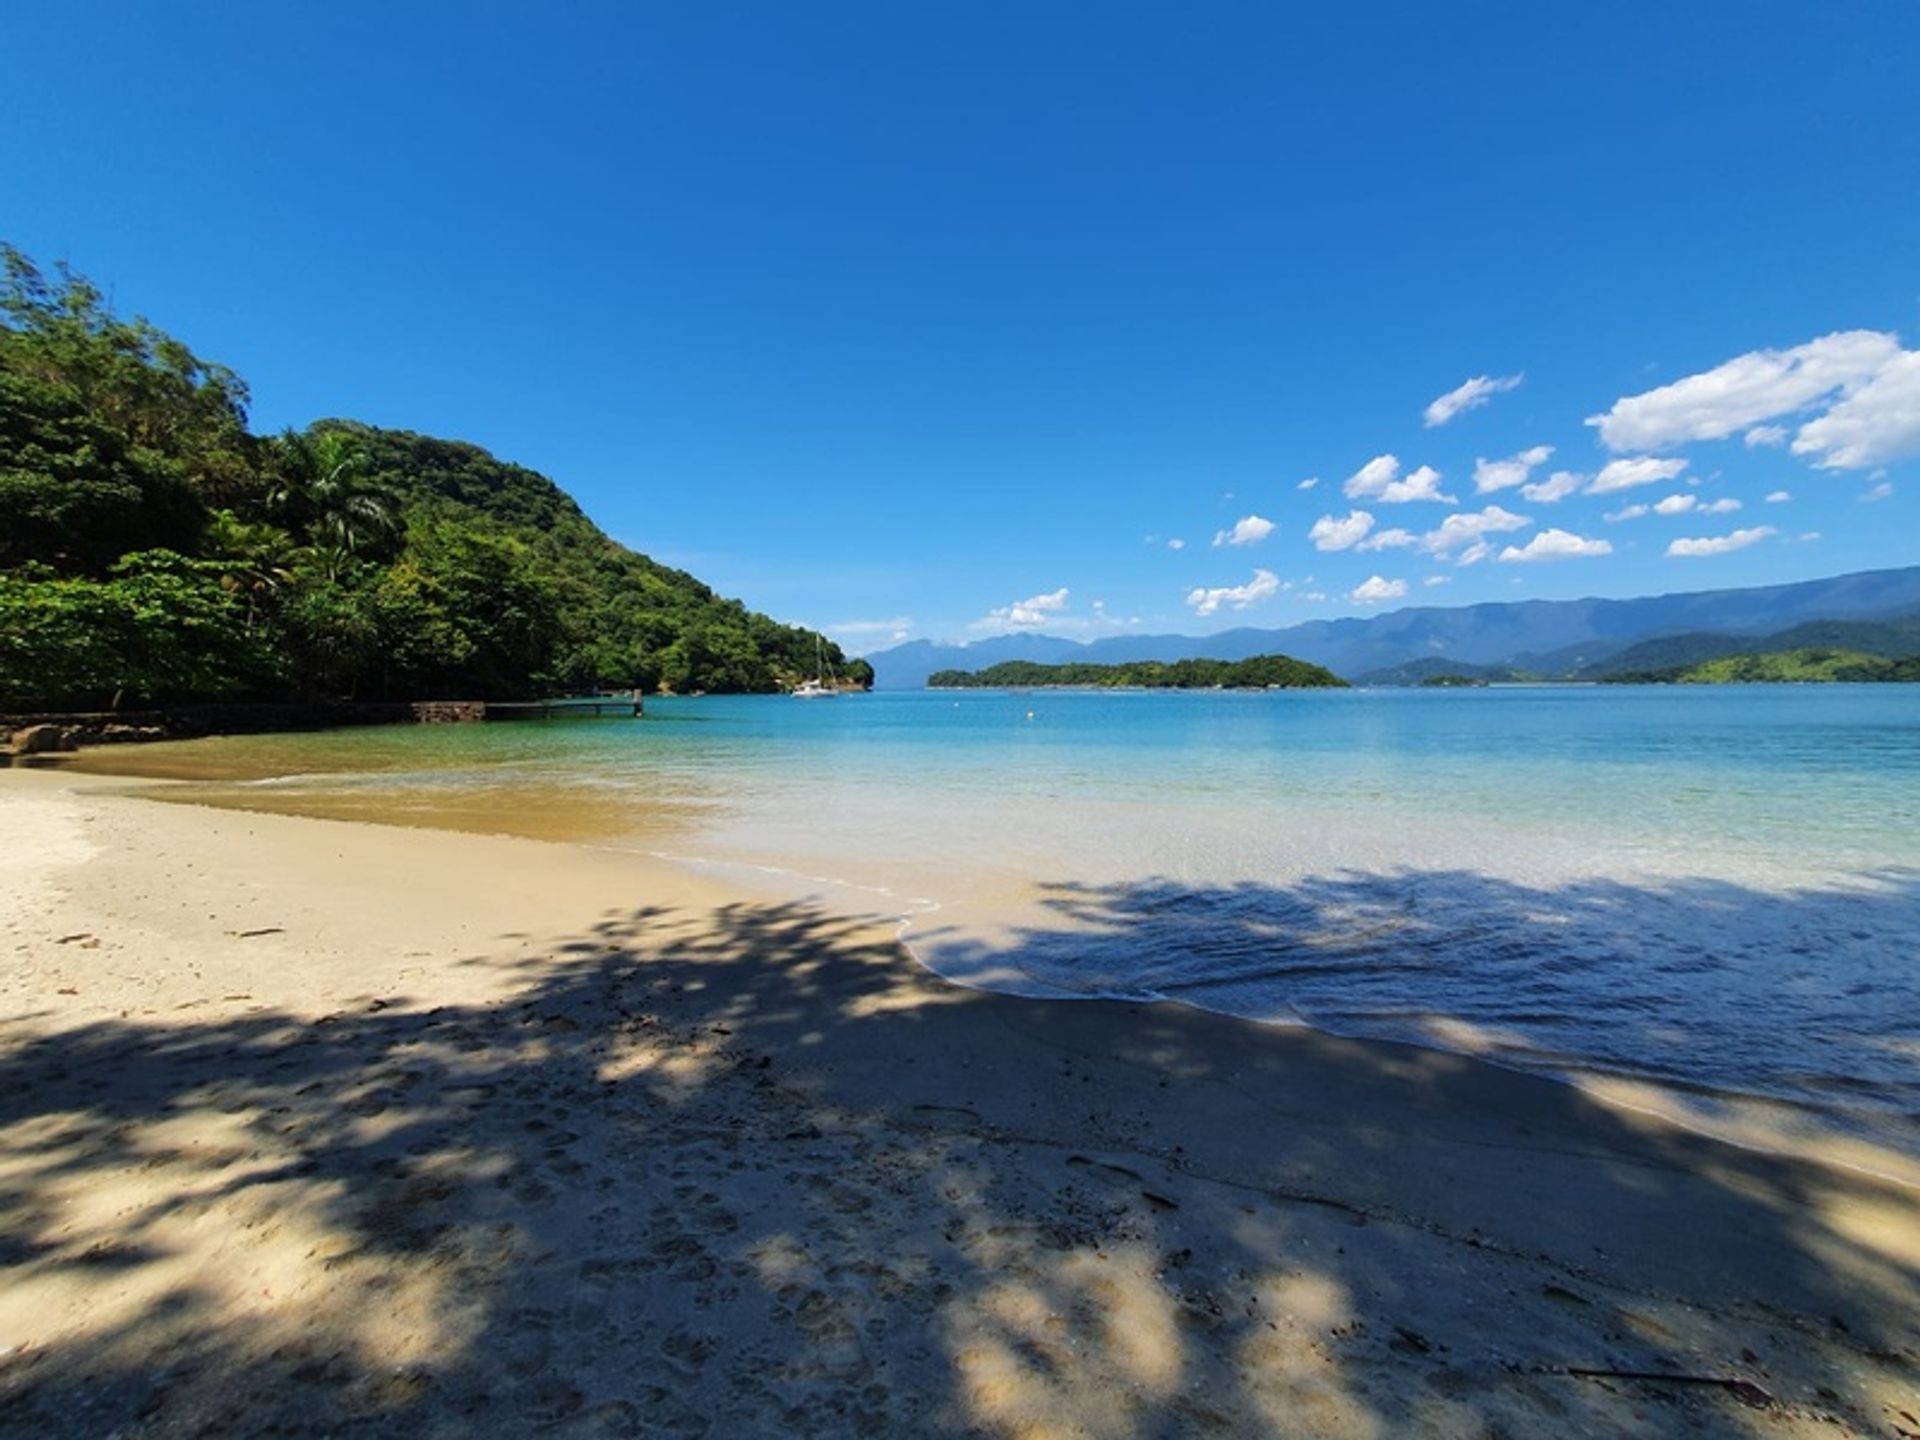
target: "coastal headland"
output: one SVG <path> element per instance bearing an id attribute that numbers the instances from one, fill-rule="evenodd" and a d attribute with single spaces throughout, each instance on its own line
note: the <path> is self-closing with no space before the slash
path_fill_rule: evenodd
<path id="1" fill-rule="evenodd" d="M 1884 1171 L 1731 1147 L 1561 1085 L 1447 1054 L 1243 1023 L 1175 1006 L 1027 1000 L 952 987 L 917 967 L 883 918 L 767 899 L 652 860 L 583 846 L 154 804 L 128 780 L 19 768 L 0 776 L 0 1010 L 0 1433 L 37 1436 L 370 1434 L 1573 1435 L 1899 1436 L 1920 1433 L 1920 1194 L 1895 1156 Z"/>

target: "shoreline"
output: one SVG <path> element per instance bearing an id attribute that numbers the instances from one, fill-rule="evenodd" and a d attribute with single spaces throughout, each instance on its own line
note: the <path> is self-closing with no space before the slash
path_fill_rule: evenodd
<path id="1" fill-rule="evenodd" d="M 1696 1134 L 1761 1154 L 1810 1158 L 1920 1192 L 1920 1155 L 1892 1146 L 1866 1129 L 1858 1114 L 1723 1085 L 1581 1066 L 1576 1057 L 1564 1064 L 1519 1061 L 1474 1043 L 1477 1037 L 1465 1026 L 1414 1037 L 1383 1036 L 1301 1017 L 1282 1019 L 1242 1014 L 1177 995 L 1062 990 L 1030 977 L 1022 985 L 1001 969 L 979 980 L 948 972 L 924 954 L 925 932 L 947 903 L 907 894 L 886 884 L 772 862 L 707 855 L 629 839 L 616 841 L 534 828 L 505 829 L 491 823 L 451 823 L 443 813 L 427 818 L 389 814 L 349 814 L 168 796 L 168 788 L 206 783 L 206 777 L 187 778 L 163 766 L 153 771 L 95 756 L 67 773 L 123 782 L 143 798 L 219 812 L 283 815 L 440 833 L 479 835 L 573 846 L 665 865 L 729 888 L 744 886 L 771 900 L 804 897 L 832 909 L 885 907 L 884 922 L 911 961 L 941 982 L 984 993 L 1063 1003 L 1083 1001 L 1173 1005 L 1270 1028 L 1297 1028 L 1356 1042 L 1398 1044 L 1464 1058 L 1502 1071 L 1570 1086 L 1606 1104 L 1636 1111 Z"/>
<path id="2" fill-rule="evenodd" d="M 661 829 L 659 841 L 596 838 L 591 831 L 523 825 L 504 828 L 497 817 L 454 819 L 442 811 L 427 815 L 242 804 L 226 799 L 168 796 L 168 788 L 230 782 L 192 766 L 147 766 L 123 751 L 81 758 L 68 773 L 119 782 L 164 802 L 220 812 L 295 816 L 335 822 L 576 846 L 658 864 L 728 887 L 746 886 L 765 898 L 821 900 L 821 891 L 832 896 L 828 908 L 884 906 L 892 936 L 916 965 L 943 983 L 983 993 L 1054 1002 L 1095 1001 L 1176 1006 L 1269 1028 L 1299 1027 L 1342 1040 L 1400 1045 L 1455 1056 L 1508 1073 L 1568 1085 L 1605 1104 L 1635 1111 L 1706 1138 L 1763 1154 L 1812 1159 L 1920 1192 L 1920 1140 L 1907 1149 L 1872 1131 L 1868 1113 L 1700 1079 L 1584 1064 L 1577 1054 L 1558 1061 L 1513 1059 L 1484 1044 L 1468 1025 L 1443 1025 L 1420 1035 L 1382 1035 L 1301 1016 L 1284 1019 L 1244 1014 L 1180 995 L 1063 989 L 1019 971 L 992 968 L 982 977 L 950 972 L 925 953 L 933 918 L 952 903 L 913 895 L 886 883 L 761 859 L 710 855 L 668 845 L 674 827 Z M 43 768 L 60 769 L 72 763 L 64 757 Z"/>
<path id="3" fill-rule="evenodd" d="M 1551 1080 L 1432 1050 L 1236 1020 L 1180 1004 L 1018 999 L 939 980 L 872 918 L 751 897 L 682 869 L 578 845 L 138 801 L 122 779 L 31 769 L 0 775 L 6 948 L 7 1232 L 20 1236 L 0 1298 L 0 1391 L 34 1434 L 97 1433 L 119 1402 L 154 1434 L 185 1433 L 237 1390 L 250 1396 L 239 1434 L 300 1403 L 393 1434 L 451 1422 L 481 1389 L 524 1421 L 622 1417 L 686 1411 L 735 1432 L 857 1429 L 1026 1434 L 1258 1431 L 1311 1412 L 1323 1433 L 1538 1431 L 1789 1435 L 1890 1432 L 1920 1362 L 1920 1207 L 1911 1191 L 1818 1160 L 1741 1151 Z M 1594 1368 L 1717 1376 L 1709 1385 L 1575 1375 Z M 1756 1410 L 1734 1381 L 1774 1397 Z"/>

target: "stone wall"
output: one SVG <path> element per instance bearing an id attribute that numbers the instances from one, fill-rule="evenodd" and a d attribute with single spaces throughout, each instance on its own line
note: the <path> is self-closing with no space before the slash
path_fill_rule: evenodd
<path id="1" fill-rule="evenodd" d="M 463 701 L 435 701 L 415 702 L 409 707 L 414 722 L 428 724 L 451 723 L 471 723 L 485 720 L 488 706 L 482 701 L 467 700 Z"/>
<path id="2" fill-rule="evenodd" d="M 310 704 L 223 704 L 171 707 L 119 712 L 48 712 L 0 714 L 0 757 L 18 750 L 13 737 L 28 731 L 51 729 L 56 736 L 39 735 L 34 743 L 38 750 L 67 750 L 75 746 L 192 738 L 217 734 L 239 734 L 322 729 L 340 726 L 409 722 L 415 718 L 411 707 L 402 703 L 317 702 Z"/>

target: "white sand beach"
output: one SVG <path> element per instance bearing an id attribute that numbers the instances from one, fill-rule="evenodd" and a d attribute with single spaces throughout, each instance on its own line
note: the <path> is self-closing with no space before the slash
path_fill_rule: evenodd
<path id="1" fill-rule="evenodd" d="M 1505 1436 L 1573 1435 L 1902 1436 L 1920 1435 L 1920 1194 L 1897 1156 L 1877 1168 L 1723 1145 L 1573 1088 L 1441 1053 L 1260 1026 L 1172 1006 L 1026 1000 L 951 987 L 917 967 L 877 919 L 748 896 L 666 865 L 572 845 L 152 804 L 124 780 L 16 768 L 0 778 L 0 1435 L 458 1435 Z"/>

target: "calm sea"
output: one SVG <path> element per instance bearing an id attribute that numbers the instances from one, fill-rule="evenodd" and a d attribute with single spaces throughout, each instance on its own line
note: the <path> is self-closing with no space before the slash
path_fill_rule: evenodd
<path id="1" fill-rule="evenodd" d="M 1259 1019 L 1450 1048 L 1591 1083 L 1653 1087 L 1707 1117 L 1746 1105 L 1786 1128 L 1818 1122 L 1920 1154 L 1920 685 L 1251 693 L 905 693 L 803 701 L 773 696 L 649 701 L 646 719 L 577 720 L 222 739 L 117 753 L 114 765 L 195 778 L 180 797 L 277 810 L 581 839 L 720 865 L 765 890 L 900 916 L 922 962 L 963 983 L 1039 995 L 1163 998 Z"/>

